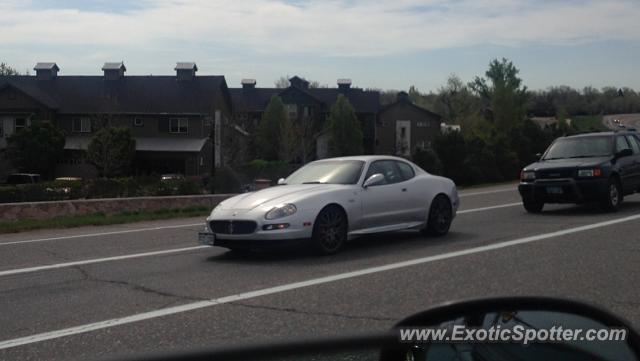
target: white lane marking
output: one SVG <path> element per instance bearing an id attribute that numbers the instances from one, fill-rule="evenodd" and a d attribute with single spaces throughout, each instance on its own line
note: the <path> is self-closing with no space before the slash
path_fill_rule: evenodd
<path id="1" fill-rule="evenodd" d="M 180 228 L 190 227 L 197 226 L 204 226 L 204 220 L 202 223 L 165 226 L 154 227 L 134 229 L 127 230 L 106 232 L 86 234 L 66 236 L 55 237 L 36 239 L 16 241 L 6 242 L 0 242 L 0 246 L 18 244 L 51 241 L 57 240 L 78 238 L 95 237 L 111 235 L 124 234 L 138 232 L 154 231 L 158 230 Z"/>
<path id="2" fill-rule="evenodd" d="M 190 251 L 205 248 L 209 248 L 209 246 L 201 245 L 203 246 L 197 246 L 173 249 L 148 252 L 101 258 L 77 261 L 55 264 L 31 267 L 27 268 L 6 270 L 4 271 L 0 271 L 0 276 L 4 276 L 28 273 L 46 270 L 82 265 L 98 263 L 144 257 L 176 253 Z"/>
<path id="3" fill-rule="evenodd" d="M 465 210 L 457 211 L 457 214 L 461 214 L 478 212 L 496 209 L 510 207 L 519 206 L 523 204 L 521 202 L 517 202 L 515 203 L 511 203 L 492 206 L 477 208 Z"/>
<path id="4" fill-rule="evenodd" d="M 630 221 L 640 219 L 640 213 L 632 216 L 556 231 L 483 246 L 405 261 L 333 275 L 243 293 L 176 306 L 98 322 L 8 340 L 0 341 L 0 350 L 43 341 L 117 326 L 190 311 L 227 303 L 259 297 L 338 281 L 428 263 L 452 258 L 495 250 L 590 230 Z"/>
<path id="5" fill-rule="evenodd" d="M 2 271 L 0 271 L 0 277 L 4 276 L 28 273 L 40 271 L 74 266 L 112 261 L 124 260 L 132 258 L 136 258 L 159 255 L 175 253 L 210 247 L 208 246 L 196 246 L 194 247 L 190 247 L 149 252 L 101 258 L 55 264 L 31 267 L 19 269 L 13 269 Z M 520 205 L 522 203 L 512 203 L 506 204 L 458 211 L 457 214 L 461 214 L 484 211 Z"/>
<path id="6" fill-rule="evenodd" d="M 475 196 L 480 195 L 490 194 L 503 192 L 512 191 L 517 191 L 517 187 L 511 187 L 509 188 L 504 188 L 495 190 L 466 193 L 459 193 L 459 197 Z"/>

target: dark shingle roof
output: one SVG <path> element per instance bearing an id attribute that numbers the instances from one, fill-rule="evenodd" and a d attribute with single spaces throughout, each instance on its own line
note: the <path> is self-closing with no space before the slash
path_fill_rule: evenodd
<path id="1" fill-rule="evenodd" d="M 223 76 L 199 76 L 190 81 L 178 82 L 175 76 L 127 76 L 118 80 L 107 81 L 101 76 L 61 76 L 49 81 L 39 81 L 33 76 L 0 76 L 0 89 L 7 86 L 12 86 L 33 98 L 49 108 L 56 109 L 61 113 L 97 114 L 104 113 L 117 113 L 156 114 L 167 113 L 172 114 L 189 113 L 207 114 L 213 112 L 214 100 L 221 90 L 226 89 L 226 83 Z"/>
<path id="2" fill-rule="evenodd" d="M 394 107 L 398 105 L 402 105 L 405 104 L 418 110 L 419 111 L 424 113 L 430 116 L 441 120 L 442 116 L 427 109 L 417 105 L 407 100 L 396 100 L 396 101 L 385 106 L 380 109 L 380 114 L 381 114 Z"/>
<path id="3" fill-rule="evenodd" d="M 356 88 L 352 88 L 345 91 L 335 88 L 315 88 L 305 89 L 293 88 L 297 91 L 303 92 L 323 103 L 329 108 L 335 103 L 339 94 L 344 94 L 358 113 L 377 113 L 380 107 L 379 98 L 379 93 L 376 91 L 366 91 Z M 252 89 L 232 88 L 229 89 L 234 107 L 248 111 L 263 111 L 273 95 L 278 95 L 292 88 L 292 87 L 283 89 L 279 88 L 256 88 Z"/>

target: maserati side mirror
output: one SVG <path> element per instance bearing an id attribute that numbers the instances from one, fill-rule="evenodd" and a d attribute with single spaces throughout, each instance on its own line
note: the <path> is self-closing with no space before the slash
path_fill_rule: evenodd
<path id="1" fill-rule="evenodd" d="M 369 188 L 367 187 L 378 185 L 384 182 L 385 179 L 383 174 L 377 173 L 372 175 L 367 179 L 366 179 L 362 186 L 365 188 Z"/>
<path id="2" fill-rule="evenodd" d="M 278 179 L 277 183 L 278 185 L 282 185 L 286 184 L 286 182 L 285 178 L 282 178 Z"/>

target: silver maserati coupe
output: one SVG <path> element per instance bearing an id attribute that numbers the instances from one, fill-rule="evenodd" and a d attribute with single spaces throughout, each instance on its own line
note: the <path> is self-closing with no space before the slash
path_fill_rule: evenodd
<path id="1" fill-rule="evenodd" d="M 217 205 L 206 220 L 205 231 L 198 234 L 200 243 L 240 250 L 273 246 L 307 241 L 318 253 L 329 254 L 338 252 L 348 240 L 362 235 L 411 229 L 419 230 L 426 235 L 441 236 L 447 233 L 458 208 L 459 202 L 456 186 L 451 179 L 429 174 L 418 166 L 404 159 L 390 156 L 354 156 L 319 160 L 306 164 L 285 179 L 280 179 L 277 186 L 232 197 Z"/>

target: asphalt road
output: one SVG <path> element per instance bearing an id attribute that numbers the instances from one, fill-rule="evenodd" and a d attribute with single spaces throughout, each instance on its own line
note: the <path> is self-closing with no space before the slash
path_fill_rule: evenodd
<path id="1" fill-rule="evenodd" d="M 543 214 L 531 215 L 524 212 L 514 185 L 461 191 L 462 208 L 447 237 L 426 239 L 411 231 L 366 238 L 351 243 L 342 253 L 329 257 L 316 257 L 302 250 L 237 256 L 221 248 L 199 247 L 195 239 L 203 219 L 187 219 L 113 226 L 30 232 L 0 236 L 0 360 L 90 360 L 119 355 L 206 347 L 270 340 L 384 330 L 402 318 L 446 301 L 489 296 L 528 295 L 557 296 L 586 301 L 621 315 L 640 329 L 640 196 L 629 196 L 618 213 L 604 214 L 590 206 L 548 206 Z"/>

